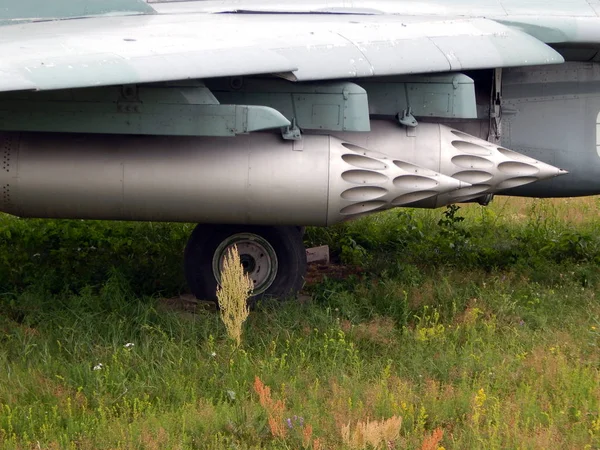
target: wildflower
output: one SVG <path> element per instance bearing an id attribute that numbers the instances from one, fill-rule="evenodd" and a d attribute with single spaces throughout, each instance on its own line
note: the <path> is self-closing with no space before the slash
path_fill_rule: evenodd
<path id="1" fill-rule="evenodd" d="M 596 326 L 591 326 L 591 330 L 594 331 L 596 331 Z"/>
<path id="2" fill-rule="evenodd" d="M 130 348 L 134 347 L 135 344 L 130 342 L 131 343 L 126 343 L 124 346 L 124 348 Z"/>
<path id="3" fill-rule="evenodd" d="M 444 431 L 440 428 L 436 428 L 432 433 L 431 436 L 426 437 L 422 444 L 421 449 L 423 450 L 427 449 L 428 450 L 440 450 L 440 449 L 444 450 L 444 447 L 438 445 L 443 438 Z"/>
<path id="4" fill-rule="evenodd" d="M 228 390 L 226 391 L 227 395 L 231 401 L 234 401 L 236 399 L 236 395 L 235 391 L 231 390 Z"/>
<path id="5" fill-rule="evenodd" d="M 212 351 L 214 352 L 211 352 L 210 356 L 212 357 L 216 357 L 216 352 Z"/>
<path id="6" fill-rule="evenodd" d="M 293 426 L 291 418 L 287 418 L 286 421 L 288 428 L 293 428 Z"/>
<path id="7" fill-rule="evenodd" d="M 259 402 L 268 414 L 268 422 L 271 433 L 273 437 L 286 437 L 286 430 L 283 424 L 285 422 L 283 416 L 285 408 L 285 404 L 283 400 L 276 400 L 278 401 L 272 400 L 270 388 L 261 381 L 259 377 L 255 377 L 254 388 L 259 397 Z"/>
<path id="8" fill-rule="evenodd" d="M 103 368 L 103 364 L 101 363 L 99 363 L 93 367 L 94 372 L 95 371 L 100 370 Z"/>
<path id="9" fill-rule="evenodd" d="M 313 436 L 313 431 L 312 427 L 309 423 L 307 426 L 302 429 L 302 444 L 304 448 L 308 448 L 312 440 Z M 313 441 L 313 450 L 317 450 L 321 447 L 317 444 L 316 443 L 315 445 Z M 318 438 L 314 440 L 318 442 Z"/>

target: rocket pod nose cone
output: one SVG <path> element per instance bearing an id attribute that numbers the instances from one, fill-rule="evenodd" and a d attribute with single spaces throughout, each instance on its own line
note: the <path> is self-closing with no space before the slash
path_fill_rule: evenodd
<path id="1" fill-rule="evenodd" d="M 472 185 L 467 181 L 456 179 L 432 170 L 415 165 L 399 159 L 392 159 L 381 153 L 372 152 L 367 149 L 353 145 L 344 145 L 344 142 L 336 139 L 331 143 L 328 224 L 377 211 L 411 204 L 462 188 L 467 188 Z"/>
<path id="2" fill-rule="evenodd" d="M 455 178 L 472 183 L 469 188 L 461 188 L 438 199 L 440 204 L 446 204 L 471 200 L 480 196 L 501 191 L 561 175 L 566 171 L 522 154 L 493 144 L 484 140 L 450 128 L 442 125 L 441 130 L 442 143 L 441 154 L 442 172 Z"/>

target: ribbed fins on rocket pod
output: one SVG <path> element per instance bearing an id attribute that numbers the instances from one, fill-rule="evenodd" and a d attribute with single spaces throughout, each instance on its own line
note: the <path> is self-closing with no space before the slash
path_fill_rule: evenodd
<path id="1" fill-rule="evenodd" d="M 466 202 L 480 197 L 567 173 L 563 170 L 511 150 L 506 149 L 484 140 L 440 124 L 439 128 L 441 144 L 440 148 L 439 171 L 471 185 L 435 197 L 419 201 L 409 205 L 420 207 L 435 207 L 460 202 Z"/>
<path id="2" fill-rule="evenodd" d="M 467 184 L 458 189 L 428 197 L 418 199 L 406 206 L 432 208 L 459 202 L 464 202 L 508 189 L 560 175 L 568 172 L 537 160 L 441 124 L 422 122 L 410 133 L 395 122 L 383 120 L 371 120 L 371 131 L 367 133 L 337 133 L 335 137 L 359 146 L 371 149 L 392 160 L 406 161 L 419 167 L 425 167 L 461 181 Z"/>
<path id="3" fill-rule="evenodd" d="M 495 193 L 500 191 L 564 174 L 566 171 L 513 151 L 498 146 L 473 136 L 445 126 L 440 126 L 441 139 L 442 145 L 441 151 L 440 172 L 471 184 L 471 186 L 454 191 L 444 195 L 439 199 L 444 204 L 466 201 L 488 193 Z"/>
<path id="4" fill-rule="evenodd" d="M 330 147 L 330 171 L 328 209 L 328 223 L 333 223 L 376 211 L 406 205 L 460 189 L 468 188 L 470 183 L 385 155 L 332 137 Z"/>

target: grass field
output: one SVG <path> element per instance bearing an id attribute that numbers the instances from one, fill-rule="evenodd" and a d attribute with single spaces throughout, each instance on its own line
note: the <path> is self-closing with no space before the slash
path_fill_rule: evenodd
<path id="1" fill-rule="evenodd" d="M 171 448 L 260 449 L 459 449 L 492 448 L 599 449 L 600 441 L 600 199 L 527 200 L 498 198 L 487 209 L 476 205 L 430 211 L 399 209 L 327 229 L 307 229 L 306 245 L 329 244 L 337 262 L 352 269 L 328 272 L 323 280 L 305 287 L 311 301 L 260 304 L 245 324 L 242 346 L 235 348 L 215 311 L 199 309 L 193 314 L 166 307 L 160 299 L 186 292 L 181 268 L 182 250 L 193 225 L 22 220 L 0 215 L 0 449 L 166 449 Z"/>

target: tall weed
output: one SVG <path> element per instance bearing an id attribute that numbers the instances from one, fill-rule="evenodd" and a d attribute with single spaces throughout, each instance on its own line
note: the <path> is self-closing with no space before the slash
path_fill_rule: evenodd
<path id="1" fill-rule="evenodd" d="M 240 260 L 239 253 L 235 245 L 226 253 L 221 274 L 221 282 L 217 289 L 217 296 L 219 304 L 221 318 L 226 328 L 228 334 L 235 342 L 238 347 L 241 345 L 242 327 L 249 315 L 248 299 L 253 289 L 253 283 L 245 272 Z"/>

